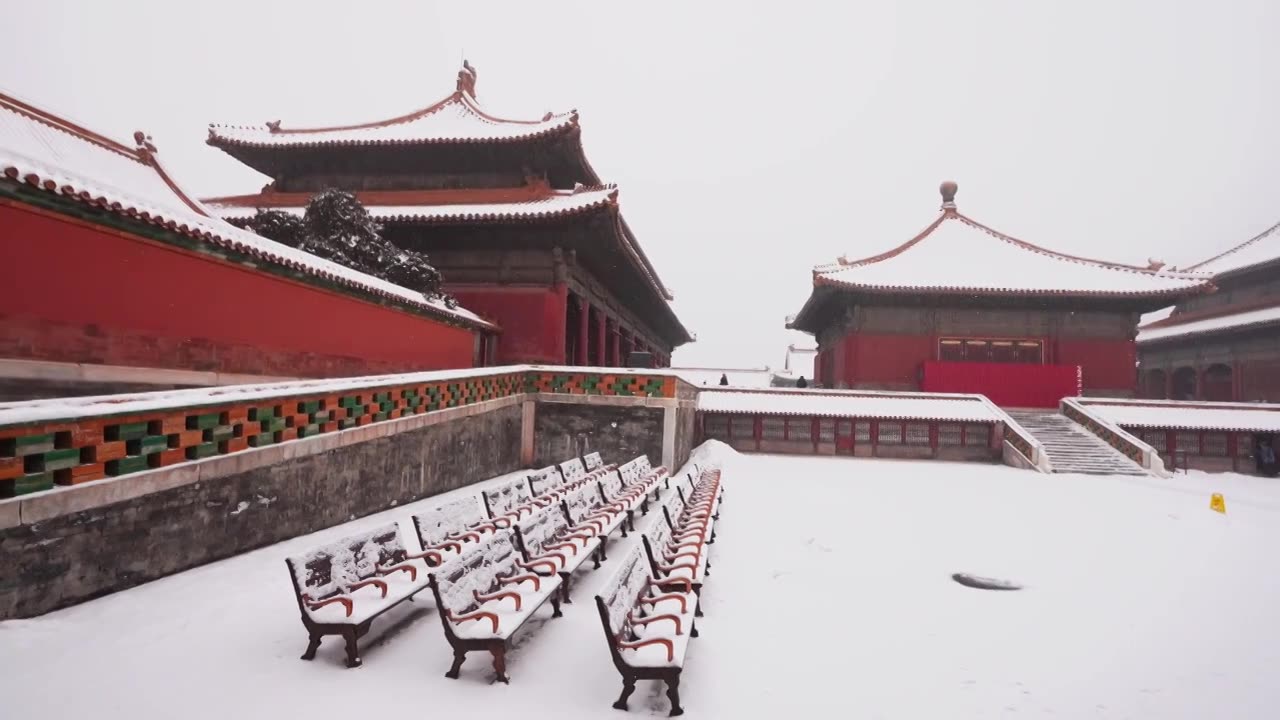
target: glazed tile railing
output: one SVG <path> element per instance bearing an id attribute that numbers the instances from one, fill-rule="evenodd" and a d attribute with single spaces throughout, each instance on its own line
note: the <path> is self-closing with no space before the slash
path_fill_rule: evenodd
<path id="1" fill-rule="evenodd" d="M 284 383 L 0 404 L 0 498 L 52 489 L 56 485 L 73 485 L 302 439 L 326 433 L 528 393 L 662 397 L 675 397 L 675 377 L 659 373 L 516 366 L 486 370 L 469 370 Z"/>
<path id="2" fill-rule="evenodd" d="M 1060 405 L 1060 412 L 1141 466 L 1158 475 L 1167 475 L 1163 461 L 1158 452 L 1151 446 L 1135 437 L 1123 429 L 1089 412 L 1087 406 L 1072 398 L 1063 398 Z"/>

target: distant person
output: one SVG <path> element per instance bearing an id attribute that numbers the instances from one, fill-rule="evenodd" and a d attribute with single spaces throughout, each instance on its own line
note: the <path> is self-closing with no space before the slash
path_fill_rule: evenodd
<path id="1" fill-rule="evenodd" d="M 808 384 L 804 377 L 805 376 L 800 376 L 796 383 L 796 388 L 807 388 Z"/>
<path id="2" fill-rule="evenodd" d="M 724 386 L 728 386 L 729 382 L 726 374 L 722 373 L 722 375 L 719 381 L 719 385 Z"/>

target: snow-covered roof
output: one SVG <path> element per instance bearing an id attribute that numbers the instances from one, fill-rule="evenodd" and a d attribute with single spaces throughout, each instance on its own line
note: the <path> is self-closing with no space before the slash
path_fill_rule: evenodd
<path id="1" fill-rule="evenodd" d="M 412 222 L 512 222 L 549 219 L 578 214 L 617 203 L 618 191 L 615 185 L 583 186 L 573 190 L 555 190 L 544 183 L 515 189 L 357 192 L 356 196 L 374 218 L 380 221 Z M 311 196 L 307 193 L 265 193 L 257 195 L 210 198 L 203 201 L 210 210 L 225 219 L 238 220 L 252 218 L 259 209 L 273 209 L 301 216 Z"/>
<path id="2" fill-rule="evenodd" d="M 1249 310 L 1199 319 L 1179 322 L 1176 316 L 1151 325 L 1140 327 L 1137 336 L 1137 342 L 1146 343 L 1173 338 L 1227 331 L 1280 323 L 1280 305 L 1269 307 Z"/>
<path id="3" fill-rule="evenodd" d="M 1087 407 L 1088 411 L 1122 427 L 1269 432 L 1280 432 L 1280 404 L 1223 403 L 1173 401 L 1111 401 L 1079 398 L 1078 402 Z"/>
<path id="4" fill-rule="evenodd" d="M 698 395 L 698 410 L 709 412 L 881 418 L 890 419 L 920 419 L 983 422 L 993 422 L 1005 420 L 979 396 L 880 392 L 844 392 L 777 389 L 772 391 L 745 392 L 728 390 L 707 390 Z"/>
<path id="5" fill-rule="evenodd" d="M 182 190 L 161 165 L 155 147 L 142 132 L 135 133 L 136 147 L 132 148 L 12 97 L 0 93 L 0 172 L 11 181 L 20 182 L 206 242 L 219 248 L 248 254 L 259 261 L 277 265 L 409 305 L 434 315 L 475 326 L 495 327 L 467 310 L 447 308 L 441 301 L 425 299 L 422 294 L 231 226 Z"/>
<path id="6" fill-rule="evenodd" d="M 719 382 L 722 374 L 728 379 L 730 387 L 763 388 L 770 387 L 773 373 L 769 368 L 706 368 L 684 367 L 682 368 L 670 368 L 677 376 L 689 383 L 701 387 L 720 387 Z"/>
<path id="7" fill-rule="evenodd" d="M 497 117 L 481 108 L 474 95 L 474 71 L 467 65 L 462 73 L 471 73 L 469 80 L 460 77 L 458 89 L 444 99 L 427 107 L 393 118 L 351 125 L 309 128 L 286 128 L 278 121 L 257 125 L 210 124 L 208 143 L 215 146 L 286 147 L 298 148 L 337 145 L 350 146 L 513 142 L 531 139 L 571 129 L 579 125 L 576 111 L 556 114 L 548 113 L 540 120 L 516 120 Z"/>
<path id="8" fill-rule="evenodd" d="M 1280 223 L 1277 223 L 1258 235 L 1218 255 L 1186 268 L 1188 270 L 1216 275 L 1245 269 L 1280 260 Z"/>
<path id="9" fill-rule="evenodd" d="M 814 268 L 814 286 L 824 285 L 884 293 L 918 292 L 959 294 L 1103 296 L 1121 297 L 1148 296 L 1182 296 L 1211 287 L 1206 277 L 1104 262 L 1060 253 L 1005 235 L 958 213 L 952 200 L 945 200 L 942 214 L 913 239 L 887 252 L 860 260 L 843 259 Z"/>

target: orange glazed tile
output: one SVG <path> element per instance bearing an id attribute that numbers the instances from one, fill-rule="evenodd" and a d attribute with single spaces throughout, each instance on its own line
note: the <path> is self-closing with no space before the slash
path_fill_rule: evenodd
<path id="1" fill-rule="evenodd" d="M 159 467 L 165 467 L 187 461 L 185 449 L 180 448 L 161 451 L 151 456 Z"/>
<path id="2" fill-rule="evenodd" d="M 71 442 L 73 447 L 82 447 L 95 445 L 102 442 L 104 438 L 103 433 L 103 424 L 100 422 L 87 422 L 83 423 L 77 423 L 71 430 Z"/>
<path id="3" fill-rule="evenodd" d="M 291 427 L 279 432 L 280 438 L 279 436 L 278 442 L 290 441 L 297 439 L 297 428 Z"/>
<path id="4" fill-rule="evenodd" d="M 104 463 L 90 463 L 71 468 L 70 475 L 60 474 L 58 478 L 58 484 L 66 484 L 73 485 L 100 479 L 106 476 Z"/>
<path id="5" fill-rule="evenodd" d="M 248 442 L 247 438 L 241 437 L 239 438 L 232 438 L 219 443 L 219 449 L 223 454 L 238 452 L 248 448 Z"/>
<path id="6" fill-rule="evenodd" d="M 204 443 L 203 435 L 204 436 L 203 430 L 195 429 L 197 430 L 187 430 L 177 433 L 178 441 L 178 447 L 183 448 L 195 446 Z"/>
<path id="7" fill-rule="evenodd" d="M 259 434 L 262 432 L 261 421 L 247 421 L 241 424 L 242 430 L 242 436 L 247 437 Z"/>
<path id="8" fill-rule="evenodd" d="M 221 420 L 221 424 L 225 424 L 232 425 L 248 421 L 248 407 L 237 407 L 226 411 L 221 415 L 225 416 Z"/>
<path id="9" fill-rule="evenodd" d="M 0 458 L 0 480 L 6 480 L 22 476 L 24 467 L 23 458 L 15 457 L 13 458 Z"/>
<path id="10" fill-rule="evenodd" d="M 163 434 L 167 435 L 182 432 L 186 430 L 186 423 L 185 414 L 165 416 L 157 421 L 159 425 L 159 432 L 149 434 Z"/>
<path id="11" fill-rule="evenodd" d="M 126 441 L 115 441 L 113 442 L 103 442 L 91 448 L 90 456 L 93 461 L 99 463 L 104 463 L 111 460 L 115 460 L 123 458 L 127 455 Z"/>

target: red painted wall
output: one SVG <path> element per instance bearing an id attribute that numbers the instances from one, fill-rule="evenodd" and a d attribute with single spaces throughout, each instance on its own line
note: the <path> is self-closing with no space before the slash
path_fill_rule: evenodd
<path id="1" fill-rule="evenodd" d="M 1000 407 L 1056 408 L 1063 397 L 1079 396 L 1077 366 L 1001 363 L 965 362 L 942 362 L 929 360 L 924 362 L 921 389 L 928 392 L 959 393 L 981 393 Z"/>
<path id="2" fill-rule="evenodd" d="M 391 308 L 16 203 L 0 203 L 0 357 L 288 376 L 326 377 L 386 372 L 473 367 L 475 332 Z"/>
<path id="3" fill-rule="evenodd" d="M 564 287 L 504 287 L 482 288 L 449 288 L 462 305 L 499 324 L 504 332 L 498 339 L 496 361 L 499 365 L 524 363 L 565 364 L 564 354 L 567 295 Z"/>
<path id="4" fill-rule="evenodd" d="M 823 380 L 833 388 L 842 381 L 847 387 L 920 390 L 922 363 L 936 358 L 935 338 L 925 335 L 884 335 L 850 334 L 827 350 L 831 354 L 833 378 Z M 1049 363 L 1065 366 L 1081 366 L 1083 370 L 1083 387 L 1085 391 L 1132 392 L 1136 385 L 1136 346 L 1131 340 L 1117 340 L 1065 338 L 1050 342 Z"/>

